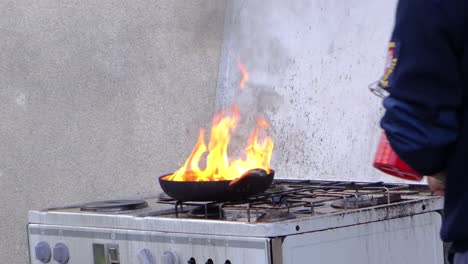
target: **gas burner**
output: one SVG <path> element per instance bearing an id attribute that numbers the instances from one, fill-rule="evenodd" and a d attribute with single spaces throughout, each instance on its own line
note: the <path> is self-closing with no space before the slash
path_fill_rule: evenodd
<path id="1" fill-rule="evenodd" d="M 287 197 L 286 197 L 282 195 L 272 195 L 271 198 L 271 203 L 274 205 L 286 205 L 287 203 Z"/>
<path id="2" fill-rule="evenodd" d="M 289 212 L 290 211 L 274 210 L 269 210 L 259 215 L 261 216 L 257 217 L 257 222 L 274 222 L 286 220 L 295 219 L 296 217 L 294 214 Z"/>
<path id="3" fill-rule="evenodd" d="M 222 211 L 219 207 L 219 206 L 208 204 L 210 205 L 203 205 L 195 207 L 188 212 L 187 214 L 190 218 L 207 219 L 223 219 L 222 214 L 223 216 Z"/>
<path id="4" fill-rule="evenodd" d="M 148 207 L 147 201 L 141 200 L 109 200 L 107 201 L 101 201 L 84 204 L 80 206 L 80 211 L 103 212 L 119 212 L 124 211 L 135 210 L 144 208 Z"/>
<path id="5" fill-rule="evenodd" d="M 311 208 L 307 208 L 296 210 L 293 211 L 294 214 L 303 215 L 309 215 L 313 214 L 313 210 L 318 207 L 321 207 L 327 205 L 324 203 L 313 203 L 311 206 Z"/>
<path id="6" fill-rule="evenodd" d="M 332 202 L 331 206 L 336 208 L 345 209 L 355 209 L 368 207 L 377 205 L 378 204 L 378 200 L 371 196 L 363 196 L 365 195 L 361 196 L 346 198 Z"/>
<path id="7" fill-rule="evenodd" d="M 367 195 L 355 196 L 333 201 L 331 205 L 332 207 L 342 209 L 356 209 L 369 207 L 401 201 L 401 194 L 392 194 L 391 192 L 389 197 L 387 194 L 379 197 L 375 197 L 371 195 Z"/>
<path id="8" fill-rule="evenodd" d="M 161 193 L 158 197 L 158 200 L 161 202 L 169 202 L 174 201 L 174 199 L 166 194 L 165 193 Z"/>

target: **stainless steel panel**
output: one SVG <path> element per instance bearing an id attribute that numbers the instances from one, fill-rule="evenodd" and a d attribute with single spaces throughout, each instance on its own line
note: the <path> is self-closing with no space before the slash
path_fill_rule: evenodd
<path id="1" fill-rule="evenodd" d="M 343 263 L 376 264 L 412 264 L 416 263 L 435 264 L 443 263 L 443 245 L 439 237 L 439 232 L 441 224 L 441 215 L 435 212 L 429 213 L 352 226 L 290 236 L 286 237 L 283 244 L 283 264 L 301 264 L 306 263 L 313 264 L 318 263 L 336 264 Z"/>

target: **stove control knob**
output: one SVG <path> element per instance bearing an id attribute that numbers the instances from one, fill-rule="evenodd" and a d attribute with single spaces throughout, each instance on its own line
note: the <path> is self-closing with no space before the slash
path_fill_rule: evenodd
<path id="1" fill-rule="evenodd" d="M 157 263 L 155 262 L 152 254 L 150 250 L 145 248 L 146 249 L 142 249 L 137 256 L 138 260 L 139 260 L 139 264 L 153 264 Z"/>
<path id="2" fill-rule="evenodd" d="M 35 253 L 36 259 L 40 261 L 42 263 L 48 263 L 50 260 L 52 255 L 51 250 L 51 249 L 48 243 L 44 241 L 40 241 L 35 247 Z"/>
<path id="3" fill-rule="evenodd" d="M 70 256 L 68 248 L 65 244 L 61 243 L 57 243 L 54 248 L 53 251 L 53 259 L 57 262 L 61 264 L 67 264 L 69 260 Z"/>
<path id="4" fill-rule="evenodd" d="M 187 263 L 190 264 L 196 264 L 196 262 L 194 258 L 190 258 Z"/>
<path id="5" fill-rule="evenodd" d="M 214 262 L 213 263 L 212 259 L 208 259 L 206 262 L 206 264 L 213 264 Z"/>
<path id="6" fill-rule="evenodd" d="M 161 264 L 179 264 L 178 258 L 176 254 L 174 252 L 170 251 L 165 251 L 161 257 Z"/>

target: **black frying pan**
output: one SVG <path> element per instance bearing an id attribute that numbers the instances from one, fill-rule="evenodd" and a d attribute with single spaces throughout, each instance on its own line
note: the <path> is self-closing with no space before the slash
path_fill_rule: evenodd
<path id="1" fill-rule="evenodd" d="M 164 179 L 171 174 L 167 174 L 159 177 L 159 182 L 161 187 L 166 194 L 175 199 L 181 201 L 223 201 L 244 199 L 248 197 L 265 191 L 272 183 L 274 176 L 274 171 L 270 170 L 268 173 L 264 170 L 260 169 L 250 170 L 240 177 L 234 180 L 216 181 L 171 181 Z"/>

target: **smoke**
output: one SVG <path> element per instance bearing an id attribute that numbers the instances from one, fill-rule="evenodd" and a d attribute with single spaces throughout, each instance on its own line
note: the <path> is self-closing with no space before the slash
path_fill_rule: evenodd
<path id="1" fill-rule="evenodd" d="M 283 83 L 287 68 L 293 63 L 289 56 L 290 52 L 284 47 L 279 30 L 270 26 L 280 23 L 284 18 L 278 10 L 278 3 L 273 5 L 266 1 L 228 1 L 225 16 L 224 40 L 218 77 L 218 83 L 216 99 L 216 110 L 221 111 L 235 104 L 239 106 L 241 117 L 240 123 L 230 146 L 233 152 L 238 152 L 242 149 L 250 133 L 256 126 L 256 119 L 261 118 L 269 121 L 284 103 L 285 99 L 277 92 L 277 88 Z M 249 78 L 243 89 L 238 88 L 243 78 L 242 71 L 238 68 L 240 62 L 249 73 Z M 291 9 L 291 3 L 286 5 Z"/>

